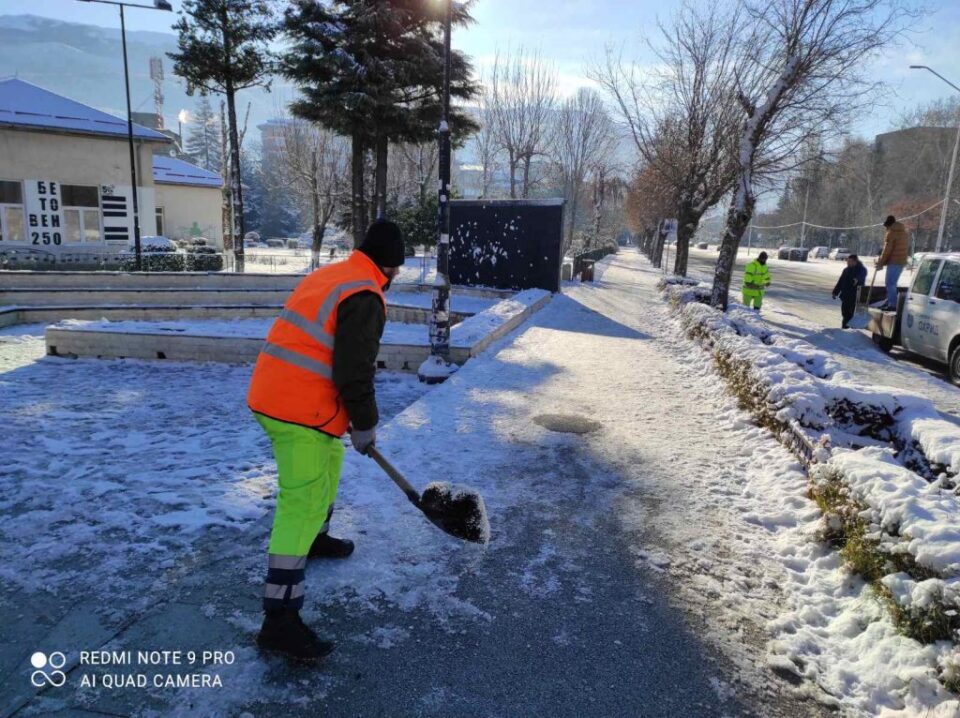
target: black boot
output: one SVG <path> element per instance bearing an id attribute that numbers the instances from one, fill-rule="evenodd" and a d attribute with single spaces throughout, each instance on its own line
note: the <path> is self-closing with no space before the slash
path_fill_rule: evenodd
<path id="1" fill-rule="evenodd" d="M 317 660 L 329 654 L 335 647 L 334 643 L 319 639 L 313 630 L 304 624 L 297 609 L 283 609 L 279 611 L 269 611 L 265 613 L 263 624 L 256 640 L 257 645 L 264 650 L 280 652 L 294 659 L 310 661 Z"/>
<path id="2" fill-rule="evenodd" d="M 322 533 L 317 535 L 308 553 L 308 558 L 324 558 L 341 559 L 350 556 L 354 550 L 354 544 L 351 540 L 335 538 L 326 533 Z"/>

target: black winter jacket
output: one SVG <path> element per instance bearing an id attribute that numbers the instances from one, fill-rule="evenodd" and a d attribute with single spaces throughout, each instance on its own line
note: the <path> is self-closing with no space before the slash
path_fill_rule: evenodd
<path id="1" fill-rule="evenodd" d="M 833 290 L 833 296 L 841 296 L 845 298 L 851 298 L 856 296 L 857 288 L 865 284 L 867 276 L 867 270 L 863 263 L 859 263 L 853 267 L 845 267 L 841 274 L 839 279 Z"/>
<path id="2" fill-rule="evenodd" d="M 342 301 L 338 308 L 333 361 L 333 380 L 343 401 L 353 428 L 363 431 L 372 428 L 378 423 L 379 418 L 375 395 L 374 378 L 376 370 L 376 361 L 386 320 L 384 304 L 374 292 L 360 292 Z"/>

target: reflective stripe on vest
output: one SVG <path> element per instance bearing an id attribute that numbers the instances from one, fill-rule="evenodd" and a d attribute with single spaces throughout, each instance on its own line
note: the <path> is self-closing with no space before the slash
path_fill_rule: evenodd
<path id="1" fill-rule="evenodd" d="M 274 344 L 266 341 L 261 350 L 264 353 L 308 371 L 327 379 L 332 379 L 332 367 L 302 354 Z"/>
<path id="2" fill-rule="evenodd" d="M 335 290 L 331 291 L 319 309 L 316 317 L 313 321 L 286 307 L 278 317 L 290 323 L 324 346 L 332 350 L 334 346 L 334 337 L 327 332 L 324 327 L 331 314 L 338 305 L 343 293 L 352 289 L 365 287 L 377 292 L 378 288 L 372 281 L 366 280 L 344 282 L 337 286 Z"/>
<path id="3" fill-rule="evenodd" d="M 355 294 L 368 291 L 376 294 L 386 309 L 386 301 L 381 287 L 387 280 L 380 269 L 364 254 L 355 251 L 346 261 L 327 266 L 310 274 L 294 289 L 267 335 L 252 374 L 247 400 L 250 408 L 274 419 L 316 428 L 334 436 L 340 436 L 348 429 L 349 419 L 345 406 L 333 381 L 333 354 L 338 321 L 337 311 L 340 304 Z"/>

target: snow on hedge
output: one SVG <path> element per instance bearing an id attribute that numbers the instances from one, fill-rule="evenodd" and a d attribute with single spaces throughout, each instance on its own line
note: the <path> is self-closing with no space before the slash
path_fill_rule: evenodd
<path id="1" fill-rule="evenodd" d="M 666 299 L 675 307 L 686 333 L 712 350 L 721 373 L 744 405 L 764 425 L 778 433 L 785 443 L 796 445 L 788 435 L 802 433 L 809 448 L 803 457 L 812 463 L 811 494 L 825 512 L 820 525 L 820 537 L 843 547 L 844 559 L 876 587 L 889 606 L 899 629 L 929 647 L 943 685 L 960 693 L 960 499 L 955 478 L 960 472 L 960 428 L 942 418 L 931 401 L 923 396 L 890 387 L 857 384 L 830 355 L 801 340 L 784 338 L 771 331 L 755 313 L 733 304 L 725 314 L 705 304 L 706 288 L 688 283 L 665 282 L 660 286 Z"/>
<path id="2" fill-rule="evenodd" d="M 881 545 L 893 554 L 907 552 L 921 566 L 946 576 L 960 576 L 960 500 L 953 492 L 943 490 L 936 481 L 931 483 L 899 464 L 889 449 L 866 448 L 855 451 L 839 450 L 833 453 L 826 465 L 836 470 L 850 491 L 852 499 L 868 508 L 860 512 L 860 518 L 867 522 Z"/>
<path id="3" fill-rule="evenodd" d="M 811 442 L 853 448 L 894 444 L 901 451 L 900 460 L 915 470 L 922 470 L 929 480 L 944 474 L 950 479 L 960 473 L 960 427 L 942 418 L 932 402 L 924 396 L 891 387 L 857 384 L 831 355 L 802 340 L 784 337 L 773 332 L 754 312 L 733 303 L 726 314 L 703 303 L 705 287 L 664 283 L 663 288 L 666 297 L 677 309 L 688 333 L 704 342 L 729 363 L 734 361 L 773 412 L 773 418 L 784 425 L 794 421 L 808 431 Z"/>

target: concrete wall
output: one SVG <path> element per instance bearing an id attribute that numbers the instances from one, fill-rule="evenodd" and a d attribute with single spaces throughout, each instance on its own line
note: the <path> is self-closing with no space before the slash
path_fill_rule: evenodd
<path id="1" fill-rule="evenodd" d="M 268 318 L 278 316 L 283 304 L 239 304 L 151 305 L 47 306 L 35 306 L 0 310 L 0 327 L 21 323 L 53 323 L 67 319 L 92 320 L 105 319 L 113 321 L 127 320 L 146 321 L 162 321 L 199 318 L 218 319 Z M 388 321 L 419 324 L 428 324 L 431 310 L 419 308 L 388 306 Z M 451 313 L 451 321 L 456 325 L 468 316 L 461 313 Z"/>
<path id="2" fill-rule="evenodd" d="M 230 363 L 254 362 L 262 344 L 262 339 L 227 337 L 206 337 L 191 335 L 160 333 L 156 334 L 116 332 L 82 327 L 47 327 L 45 334 L 48 354 L 62 356 L 86 356 L 104 358 L 164 359 L 186 361 L 212 361 Z M 525 307 L 471 346 L 451 345 L 451 361 L 462 364 L 514 329 L 548 302 L 552 295 L 547 295 L 538 301 Z M 377 358 L 377 368 L 414 373 L 430 353 L 430 345 L 389 344 L 383 343 Z M 143 319 L 159 319 L 154 310 L 146 310 Z M 30 313 L 42 310 L 22 310 Z"/>
<path id="3" fill-rule="evenodd" d="M 219 188 L 176 185 L 160 183 L 155 186 L 155 207 L 163 209 L 164 235 L 173 239 L 190 238 L 192 225 L 196 223 L 200 229 L 202 236 L 209 240 L 208 245 L 223 249 L 222 212 L 222 192 Z"/>

